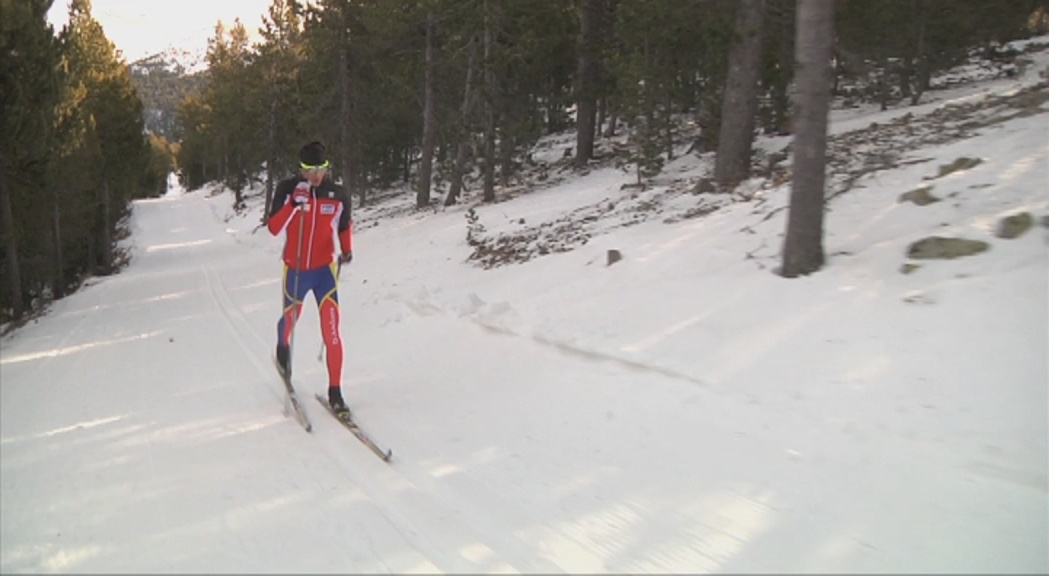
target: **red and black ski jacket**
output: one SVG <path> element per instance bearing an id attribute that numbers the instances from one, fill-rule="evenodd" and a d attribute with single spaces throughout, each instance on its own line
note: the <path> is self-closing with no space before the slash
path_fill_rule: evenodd
<path id="1" fill-rule="evenodd" d="M 340 254 L 352 251 L 352 225 L 351 202 L 343 187 L 334 183 L 327 175 L 318 187 L 312 187 L 304 177 L 297 176 L 280 181 L 276 188 L 267 225 L 270 232 L 275 236 L 284 231 L 286 235 L 283 260 L 289 267 L 304 270 L 322 267 L 332 263 L 336 254 L 335 240 L 338 239 Z M 308 190 L 310 195 L 309 210 L 301 210 L 293 204 L 292 197 L 297 188 Z"/>

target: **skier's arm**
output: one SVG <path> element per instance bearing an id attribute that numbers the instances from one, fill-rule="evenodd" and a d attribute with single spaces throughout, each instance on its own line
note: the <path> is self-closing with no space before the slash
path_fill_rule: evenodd
<path id="1" fill-rule="evenodd" d="M 341 252 L 341 254 L 352 254 L 352 230 L 353 226 L 352 215 L 352 202 L 349 196 L 344 190 L 340 190 L 340 195 L 343 205 L 343 209 L 339 219 L 338 232 L 338 236 Z"/>
<path id="2" fill-rule="evenodd" d="M 268 229 L 272 235 L 276 236 L 283 231 L 291 217 L 295 209 L 294 203 L 288 201 L 290 191 L 293 190 L 294 182 L 287 181 L 283 181 L 278 184 L 275 191 L 267 224 Z"/>

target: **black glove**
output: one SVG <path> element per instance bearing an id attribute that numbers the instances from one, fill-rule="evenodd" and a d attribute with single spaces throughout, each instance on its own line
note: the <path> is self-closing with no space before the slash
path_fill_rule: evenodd
<path id="1" fill-rule="evenodd" d="M 347 264 L 351 262 L 353 257 L 352 250 L 342 253 L 339 257 L 339 264 Z"/>

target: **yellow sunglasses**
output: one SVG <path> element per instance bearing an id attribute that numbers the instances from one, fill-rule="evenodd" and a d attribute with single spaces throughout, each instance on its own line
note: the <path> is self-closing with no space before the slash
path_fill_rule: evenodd
<path id="1" fill-rule="evenodd" d="M 322 165 L 309 165 L 304 163 L 300 163 L 300 168 L 305 171 L 312 172 L 327 170 L 329 167 L 329 161 L 325 161 Z"/>

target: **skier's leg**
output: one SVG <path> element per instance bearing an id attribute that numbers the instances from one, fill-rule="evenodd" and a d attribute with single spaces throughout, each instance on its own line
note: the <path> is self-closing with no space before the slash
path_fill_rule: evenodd
<path id="1" fill-rule="evenodd" d="M 293 294 L 294 278 L 297 273 L 285 265 L 283 279 L 283 297 L 282 314 L 277 324 L 277 362 L 285 372 L 290 361 L 290 344 L 296 321 L 301 313 L 302 303 L 302 295 Z M 301 281 L 299 287 L 300 292 L 303 287 Z"/>
<path id="2" fill-rule="evenodd" d="M 341 394 L 341 379 L 343 360 L 343 347 L 340 331 L 340 310 L 338 302 L 336 279 L 336 263 L 330 266 L 329 274 L 326 274 L 317 287 L 315 294 L 318 298 L 318 305 L 321 333 L 325 345 L 326 357 L 329 379 L 329 399 L 333 406 L 337 405 L 344 406 Z"/>

